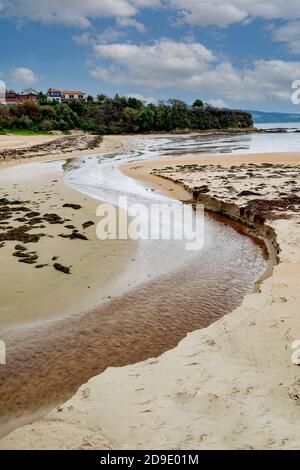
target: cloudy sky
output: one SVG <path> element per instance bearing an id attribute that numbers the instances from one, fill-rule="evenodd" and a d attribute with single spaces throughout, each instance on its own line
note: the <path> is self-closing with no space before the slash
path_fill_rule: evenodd
<path id="1" fill-rule="evenodd" d="M 191 103 L 197 97 L 215 104 L 262 110 L 300 112 L 300 107 L 291 104 L 291 85 L 294 80 L 300 80 L 300 0 L 81 0 L 0 0 L 0 31 L 1 45 L 0 78 L 6 82 L 8 87 L 18 90 L 30 86 L 45 90 L 50 87 L 82 89 L 90 94 L 105 93 L 111 95 L 132 93 L 146 97 L 163 98 L 179 97 Z"/>

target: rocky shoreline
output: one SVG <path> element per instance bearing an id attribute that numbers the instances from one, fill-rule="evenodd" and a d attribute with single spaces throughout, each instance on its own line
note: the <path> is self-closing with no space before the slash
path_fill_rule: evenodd
<path id="1" fill-rule="evenodd" d="M 282 128 L 272 129 L 260 129 L 253 127 L 242 129 L 224 129 L 220 130 L 216 129 L 205 130 L 197 132 L 192 132 L 188 129 L 182 129 L 168 133 L 162 133 L 160 132 L 141 135 L 121 135 L 109 136 L 91 135 L 80 132 L 74 132 L 70 135 L 50 136 L 44 136 L 39 143 L 33 144 L 28 141 L 28 145 L 18 147 L 18 143 L 12 148 L 3 148 L 0 144 L 0 162 L 19 161 L 23 159 L 28 159 L 46 157 L 50 157 L 61 154 L 68 154 L 77 152 L 94 151 L 102 145 L 104 141 L 110 139 L 114 140 L 122 139 L 127 140 L 142 137 L 157 137 L 181 135 L 216 136 L 229 135 L 250 134 L 257 133 L 261 134 L 274 133 L 288 133 L 287 129 Z M 295 130 L 295 132 L 300 132 L 300 130 Z"/>
<path id="2" fill-rule="evenodd" d="M 181 185 L 192 195 L 192 204 L 202 203 L 207 210 L 223 215 L 246 226 L 249 234 L 260 237 L 266 242 L 271 256 L 279 263 L 280 249 L 275 231 L 269 222 L 273 220 L 290 219 L 300 213 L 300 186 L 298 186 L 298 180 L 300 176 L 300 165 L 294 165 L 274 164 L 267 163 L 263 164 L 246 164 L 238 166 L 223 167 L 219 165 L 199 165 L 195 164 L 155 169 L 150 174 Z M 272 190 L 272 198 L 270 198 L 270 186 L 269 181 L 273 181 Z"/>
<path id="3" fill-rule="evenodd" d="M 70 153 L 76 151 L 92 150 L 98 147 L 102 143 L 103 139 L 101 136 L 96 136 L 84 134 L 74 134 L 76 135 L 62 136 L 59 138 L 55 138 L 47 142 L 34 145 L 30 145 L 24 148 L 9 148 L 0 150 L 0 161 L 7 161 L 24 159 L 28 159 L 34 157 L 41 157 L 54 155 L 58 153 Z"/>

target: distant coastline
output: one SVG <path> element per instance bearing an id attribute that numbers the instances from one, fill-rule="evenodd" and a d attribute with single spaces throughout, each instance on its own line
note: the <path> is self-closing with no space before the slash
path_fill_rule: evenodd
<path id="1" fill-rule="evenodd" d="M 300 123 L 300 113 L 291 113 L 271 112 L 267 112 L 250 110 L 247 112 L 251 113 L 251 114 L 253 118 L 254 124 L 269 124 L 290 123 L 296 123 L 294 124 Z"/>

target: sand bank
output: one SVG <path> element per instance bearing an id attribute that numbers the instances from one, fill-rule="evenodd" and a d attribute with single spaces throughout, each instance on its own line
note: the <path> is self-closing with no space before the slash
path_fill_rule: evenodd
<path id="1" fill-rule="evenodd" d="M 36 223 L 30 233 L 42 234 L 37 243 L 30 243 L 26 246 L 38 259 L 32 266 L 21 262 L 14 255 L 18 240 L 1 243 L 1 269 L 6 274 L 1 276 L 1 288 L 0 327 L 5 328 L 76 311 L 81 311 L 99 304 L 105 297 L 105 287 L 114 279 L 116 295 L 120 286 L 117 282 L 118 276 L 122 274 L 138 249 L 137 243 L 112 241 L 101 244 L 96 236 L 96 210 L 100 202 L 74 191 L 63 182 L 63 165 L 67 157 L 72 158 L 93 154 L 115 152 L 128 152 L 135 149 L 136 142 L 133 138 L 118 136 L 104 137 L 94 149 L 79 150 L 96 137 L 75 134 L 67 144 L 67 152 L 58 148 L 66 136 L 0 136 L 0 153 L 4 151 L 17 151 L 17 157 L 7 156 L 4 160 L 0 158 L 0 198 L 5 198 L 9 201 L 19 200 L 32 213 L 37 212 L 39 217 L 49 214 L 56 214 L 64 224 L 35 219 Z M 26 216 L 26 212 L 18 212 L 14 210 L 9 218 L 2 220 L 0 235 L 9 227 L 17 228 L 27 224 L 30 218 L 19 222 L 14 220 Z M 67 276 L 53 269 L 55 261 L 71 268 L 71 275 Z M 89 240 L 63 238 L 59 235 L 71 235 L 73 230 L 77 230 Z M 66 203 L 72 203 L 81 206 L 80 211 L 62 207 Z M 85 222 L 94 222 L 84 229 Z M 33 163 L 46 161 L 44 166 Z M 40 147 L 45 145 L 47 150 L 40 151 Z M 25 148 L 26 154 L 18 153 Z M 32 163 L 29 167 L 23 163 Z M 109 294 L 114 295 L 113 288 Z M 121 282 L 126 283 L 125 277 Z M 8 204 L 7 208 L 14 208 Z"/>
<path id="2" fill-rule="evenodd" d="M 64 314 L 79 312 L 100 303 L 105 296 L 105 286 L 113 280 L 117 281 L 136 252 L 137 244 L 131 241 L 120 242 L 116 241 L 100 242 L 96 235 L 96 225 L 98 221 L 95 213 L 100 202 L 84 196 L 63 183 L 63 162 L 26 165 L 0 170 L 0 196 L 2 200 L 3 219 L 0 226 L 1 283 L 0 288 L 1 301 L 0 312 L 0 325 L 2 329 Z M 53 269 L 56 262 L 70 269 L 70 275 Z M 33 264 L 23 263 L 24 253 L 37 257 Z M 13 233 L 12 241 L 5 239 Z M 73 207 L 64 207 L 65 204 L 76 205 Z M 14 235 L 15 228 L 21 232 Z M 37 235 L 37 240 L 31 239 L 33 235 Z M 18 205 L 10 204 L 18 201 Z M 27 232 L 28 226 L 33 227 Z"/>
<path id="3" fill-rule="evenodd" d="M 57 136 L 20 136 L 0 135 L 0 168 L 22 164 L 26 162 L 61 160 L 68 158 L 75 158 L 81 156 L 102 153 L 119 152 L 117 153 L 129 152 L 135 150 L 140 138 L 131 136 L 96 136 L 75 132 L 68 136 L 63 135 Z"/>
<path id="4" fill-rule="evenodd" d="M 263 155 L 255 156 L 211 157 L 188 159 L 170 159 L 124 170 L 152 185 L 167 184 L 170 191 L 175 189 L 172 179 L 193 192 L 197 186 L 197 198 L 198 202 L 213 189 L 211 198 L 226 203 L 226 207 L 251 205 L 256 200 L 272 200 L 275 204 L 259 206 L 259 215 L 266 219 L 265 224 L 275 230 L 280 248 L 280 264 L 275 267 L 273 275 L 262 284 L 260 293 L 248 295 L 238 309 L 207 328 L 190 334 L 177 347 L 158 358 L 123 368 L 110 369 L 83 385 L 74 397 L 41 420 L 17 430 L 1 441 L 0 448 L 5 449 L 140 449 L 156 448 L 191 449 L 297 449 L 300 445 L 300 371 L 291 361 L 291 343 L 300 337 L 299 305 L 300 301 L 300 221 L 298 204 L 300 155 Z M 188 163 L 195 165 L 202 163 L 213 167 L 187 169 L 174 166 Z M 198 193 L 208 180 L 208 192 Z M 285 198 L 295 196 L 288 204 Z M 229 165 L 236 166 L 233 172 Z M 258 166 L 252 168 L 250 162 Z M 295 177 L 290 176 L 293 169 Z"/>
<path id="5" fill-rule="evenodd" d="M 59 138 L 52 135 L 25 136 L 8 134 L 9 135 L 0 135 L 0 151 L 5 150 L 21 148 L 27 148 L 34 145 L 39 145 L 50 142 Z"/>

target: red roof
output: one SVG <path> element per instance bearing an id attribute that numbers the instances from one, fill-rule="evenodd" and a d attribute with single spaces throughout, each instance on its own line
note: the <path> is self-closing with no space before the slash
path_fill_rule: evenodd
<path id="1" fill-rule="evenodd" d="M 61 94 L 67 94 L 71 95 L 69 94 L 76 95 L 84 95 L 85 93 L 81 91 L 75 91 L 63 90 L 59 90 Z"/>

